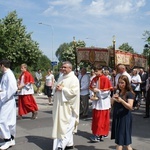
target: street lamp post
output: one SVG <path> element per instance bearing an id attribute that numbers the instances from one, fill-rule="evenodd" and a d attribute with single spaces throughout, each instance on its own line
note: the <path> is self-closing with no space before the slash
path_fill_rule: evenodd
<path id="1" fill-rule="evenodd" d="M 51 58 L 53 62 L 53 26 L 51 24 L 47 24 L 40 22 L 39 24 L 51 27 L 52 39 L 52 44 L 51 42 L 52 50 L 52 58 Z"/>
<path id="2" fill-rule="evenodd" d="M 77 56 L 76 43 L 75 37 L 73 37 L 74 50 L 75 58 L 75 69 L 77 72 Z"/>
<path id="3" fill-rule="evenodd" d="M 113 35 L 113 40 L 112 38 L 113 46 L 113 64 L 114 70 L 116 66 L 115 57 L 115 43 L 116 45 L 115 35 Z"/>

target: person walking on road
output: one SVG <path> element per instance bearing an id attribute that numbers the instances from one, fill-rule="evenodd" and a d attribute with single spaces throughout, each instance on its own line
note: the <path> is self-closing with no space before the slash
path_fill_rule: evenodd
<path id="1" fill-rule="evenodd" d="M 111 109 L 110 100 L 110 91 L 112 88 L 112 86 L 110 80 L 103 74 L 102 69 L 104 68 L 100 67 L 96 67 L 94 70 L 96 75 L 95 79 L 94 77 L 90 84 L 90 90 L 94 92 L 93 93 L 90 97 L 91 97 L 91 100 L 93 100 L 92 105 L 93 110 L 92 111 L 92 127 L 91 127 L 93 135 L 90 139 L 91 141 L 96 142 L 103 141 L 102 138 L 103 136 L 107 136 L 109 132 L 110 122 L 110 107 Z M 96 100 L 95 98 L 96 96 Z"/>
<path id="2" fill-rule="evenodd" d="M 42 93 L 40 91 L 41 84 L 42 78 L 42 76 L 41 69 L 37 69 L 39 70 L 35 73 L 35 84 L 37 88 L 36 94 L 37 93 L 38 95 L 42 95 Z"/>
<path id="3" fill-rule="evenodd" d="M 145 109 L 145 113 L 146 113 L 144 117 L 142 118 L 149 118 L 150 114 L 149 115 L 150 109 L 150 74 L 149 75 L 149 76 L 146 83 L 146 96 Z M 150 72 L 149 70 L 149 74 Z"/>
<path id="4" fill-rule="evenodd" d="M 86 68 L 82 68 L 81 71 L 80 75 L 78 77 L 80 84 L 80 116 L 81 118 L 85 118 L 88 117 L 89 105 L 89 88 L 90 78 L 88 74 L 87 75 L 87 71 Z"/>
<path id="5" fill-rule="evenodd" d="M 0 63 L 0 68 L 3 73 L 3 74 L 0 85 L 0 138 L 1 138 L 5 141 L 2 143 L 0 143 L 0 148 L 1 150 L 5 150 L 9 148 L 10 147 L 15 145 L 15 141 L 16 127 L 16 103 L 15 98 L 14 96 L 17 90 L 17 82 L 15 77 L 13 73 L 10 69 L 10 61 L 8 60 L 1 60 Z"/>
<path id="6" fill-rule="evenodd" d="M 37 118 L 37 114 L 38 108 L 35 100 L 33 96 L 34 92 L 33 86 L 34 82 L 34 78 L 33 77 L 29 71 L 27 71 L 27 66 L 26 64 L 22 64 L 21 66 L 21 70 L 22 72 L 19 78 L 18 85 L 18 91 L 19 89 L 18 93 L 19 97 L 18 98 L 18 119 L 22 119 L 22 116 L 28 113 L 32 112 L 32 116 L 31 119 L 35 119 Z"/>
<path id="7" fill-rule="evenodd" d="M 134 95 L 135 95 L 131 87 L 131 85 L 127 76 L 125 75 L 121 75 L 119 78 L 117 88 L 118 92 L 115 93 L 112 98 L 111 101 L 113 109 L 113 116 L 111 132 L 111 139 L 115 139 L 115 143 L 117 144 L 116 149 L 117 150 L 123 150 L 124 145 L 125 146 L 127 150 L 132 150 L 132 148 L 130 144 L 132 143 L 131 137 L 132 127 L 132 116 L 131 112 L 133 108 L 134 99 Z"/>
<path id="8" fill-rule="evenodd" d="M 133 92 L 134 90 L 135 96 L 134 102 L 133 105 L 134 110 L 135 109 L 139 109 L 141 103 L 140 88 L 141 78 L 139 74 L 138 75 L 138 70 L 137 69 L 133 69 L 131 77 L 131 85 Z"/>
<path id="9" fill-rule="evenodd" d="M 146 95 L 146 81 L 148 77 L 148 74 L 142 69 L 144 68 L 141 68 L 139 74 L 141 78 L 141 82 L 142 81 L 140 85 L 141 91 L 141 97 L 142 99 L 142 95 L 145 101 Z"/>
<path id="10" fill-rule="evenodd" d="M 48 72 L 46 76 L 45 77 L 45 94 L 47 95 L 49 103 L 49 105 L 50 105 L 54 104 L 52 102 L 52 94 L 53 90 L 54 82 L 55 81 L 54 76 L 51 71 L 52 70 L 48 69 Z"/>
<path id="11" fill-rule="evenodd" d="M 73 141 L 73 135 L 76 131 L 77 133 L 77 126 L 79 122 L 80 94 L 80 90 L 79 81 L 78 79 L 72 70 L 72 64 L 69 62 L 67 61 L 63 63 L 62 68 L 63 72 L 63 76 L 62 76 L 58 79 L 57 84 L 55 88 L 54 98 L 53 111 L 53 121 L 52 138 L 54 139 L 53 146 L 53 150 L 60 150 L 69 149 L 73 149 L 74 142 Z"/>

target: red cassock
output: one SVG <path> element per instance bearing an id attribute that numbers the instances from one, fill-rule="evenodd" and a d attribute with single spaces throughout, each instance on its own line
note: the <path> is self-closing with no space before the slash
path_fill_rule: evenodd
<path id="1" fill-rule="evenodd" d="M 110 122 L 110 110 L 108 107 L 107 109 L 99 107 L 99 109 L 95 108 L 93 108 L 92 115 L 92 128 L 91 126 L 92 132 L 93 134 L 99 136 L 107 135 L 109 134 Z M 102 91 L 108 91 L 112 90 L 113 87 L 112 86 L 110 81 L 106 76 L 102 75 L 100 76 L 96 76 L 91 82 L 90 87 L 91 91 L 93 88 L 93 84 L 96 83 L 98 87 L 96 87 Z M 99 100 L 102 101 L 99 103 L 103 103 L 101 102 L 104 101 L 105 101 L 105 99 L 103 100 Z M 95 103 L 98 102 L 97 100 Z M 98 106 L 98 103 L 97 104 Z"/>
<path id="2" fill-rule="evenodd" d="M 38 110 L 38 108 L 35 100 L 32 94 L 34 93 L 31 93 L 31 94 L 27 92 L 27 93 L 20 95 L 19 94 L 18 105 L 18 114 L 21 116 L 26 114 L 30 112 L 34 112 Z M 19 79 L 20 79 L 21 82 L 22 78 L 22 76 L 23 78 L 24 76 L 23 81 L 25 85 L 29 83 L 33 84 L 34 83 L 34 79 L 32 75 L 27 71 L 26 71 L 22 73 Z"/>

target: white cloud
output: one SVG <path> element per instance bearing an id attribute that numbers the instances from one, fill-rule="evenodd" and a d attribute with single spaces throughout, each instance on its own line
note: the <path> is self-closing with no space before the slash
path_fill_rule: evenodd
<path id="1" fill-rule="evenodd" d="M 106 15 L 110 16 L 115 13 L 115 14 L 127 16 L 130 14 L 131 15 L 136 11 L 140 10 L 138 9 L 144 6 L 146 2 L 145 0 L 112 0 L 114 1 L 106 0 L 91 0 L 91 2 L 87 3 L 86 4 L 85 0 L 51 0 L 53 1 L 49 1 L 49 8 L 47 8 L 44 12 L 44 14 L 49 15 L 54 15 L 65 16 L 66 14 L 66 17 L 74 16 L 80 17 L 88 15 L 95 16 L 93 17 L 98 17 Z M 84 6 L 83 4 L 84 2 Z M 79 15 L 80 13 L 80 16 Z"/>
<path id="2" fill-rule="evenodd" d="M 114 11 L 117 13 L 128 13 L 132 11 L 132 8 L 133 4 L 131 2 L 127 1 L 120 1 L 122 2 L 118 3 L 119 4 L 114 7 Z"/>
<path id="3" fill-rule="evenodd" d="M 146 2 L 146 0 L 139 0 L 138 2 L 137 0 L 136 7 L 139 8 L 145 6 Z"/>
<path id="4" fill-rule="evenodd" d="M 9 1 L 5 0 L 1 0 L 0 3 L 0 5 L 7 7 L 10 9 L 25 9 L 23 10 L 27 9 L 31 9 L 29 10 L 34 9 L 40 8 L 35 4 L 37 3 L 32 2 L 34 1 L 26 0 L 27 1 L 21 0 L 12 0 L 14 1 L 7 0 Z"/>
<path id="5" fill-rule="evenodd" d="M 93 15 L 100 16 L 98 15 L 103 15 L 107 14 L 106 7 L 105 9 L 106 5 L 104 1 L 105 0 L 99 0 L 95 1 L 92 1 L 90 5 L 88 7 L 87 5 L 85 11 L 86 9 L 86 13 Z"/>
<path id="6" fill-rule="evenodd" d="M 124 13 L 122 14 L 128 13 L 128 14 L 139 10 L 139 8 L 143 7 L 145 4 L 145 0 L 123 0 L 116 2 L 118 3 L 115 8 L 116 13 L 119 13 L 117 14 L 122 13 Z"/>
<path id="7" fill-rule="evenodd" d="M 135 11 L 139 10 L 139 8 L 143 7 L 145 4 L 145 0 L 115 0 L 111 1 L 107 0 L 96 0 L 91 2 L 90 6 L 86 6 L 88 11 L 86 11 L 92 15 L 98 15 L 96 16 L 103 15 L 111 15 L 113 13 L 120 14 L 118 15 L 122 14 L 124 15 L 127 14 L 127 15 Z"/>
<path id="8" fill-rule="evenodd" d="M 43 14 L 47 16 L 48 14 L 48 17 L 50 13 L 52 16 L 59 16 L 59 12 L 55 9 L 54 10 L 54 6 L 49 6 L 49 8 L 44 11 Z"/>
<path id="9" fill-rule="evenodd" d="M 56 5 L 56 6 L 60 5 L 64 6 L 63 5 L 71 6 L 75 6 L 80 4 L 83 0 L 53 0 L 55 1 L 50 1 L 49 4 L 52 5 Z"/>
<path id="10" fill-rule="evenodd" d="M 72 17 L 72 14 L 76 14 L 76 11 L 77 13 L 83 0 L 51 0 L 53 1 L 49 1 L 48 5 L 49 5 L 47 9 L 43 12 L 44 15 L 49 16 L 54 16 L 65 17 L 69 18 Z"/>

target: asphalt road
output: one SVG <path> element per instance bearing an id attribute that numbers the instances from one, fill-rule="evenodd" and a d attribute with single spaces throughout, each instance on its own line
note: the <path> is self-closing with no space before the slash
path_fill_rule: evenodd
<path id="1" fill-rule="evenodd" d="M 52 106 L 48 105 L 48 101 L 46 96 L 35 96 L 37 103 L 39 107 L 38 118 L 35 120 L 30 120 L 31 114 L 24 116 L 22 120 L 18 120 L 17 123 L 16 144 L 14 147 L 8 148 L 11 150 L 52 150 L 52 144 L 53 142 L 51 138 L 52 124 Z M 115 145 L 114 140 L 110 140 L 110 133 L 109 135 L 103 142 L 93 143 L 90 142 L 89 138 L 91 135 L 91 111 L 90 109 L 89 116 L 87 119 L 80 119 L 80 123 L 78 129 L 78 133 L 74 135 L 74 140 L 75 146 L 74 150 L 110 150 L 115 149 Z M 132 147 L 136 150 L 149 150 L 150 148 L 150 118 L 146 119 L 143 119 L 144 113 L 144 101 L 141 106 L 140 110 L 133 111 L 133 128 L 132 141 L 133 139 Z"/>

